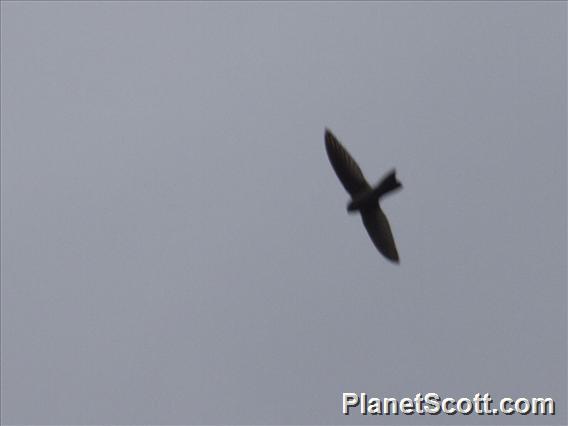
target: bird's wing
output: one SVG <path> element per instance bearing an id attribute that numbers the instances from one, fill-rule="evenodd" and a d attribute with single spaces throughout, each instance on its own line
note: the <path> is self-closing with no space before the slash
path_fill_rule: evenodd
<path id="1" fill-rule="evenodd" d="M 364 225 L 371 239 L 378 250 L 382 254 L 388 259 L 397 263 L 399 262 L 399 257 L 389 223 L 383 211 L 378 206 L 373 208 L 368 208 L 361 210 L 361 214 Z"/>
<path id="2" fill-rule="evenodd" d="M 332 133 L 326 128 L 325 135 L 325 140 L 326 150 L 330 161 L 338 177 L 349 194 L 353 196 L 359 193 L 367 191 L 371 189 L 370 185 L 366 181 L 360 168 L 352 157 Z"/>

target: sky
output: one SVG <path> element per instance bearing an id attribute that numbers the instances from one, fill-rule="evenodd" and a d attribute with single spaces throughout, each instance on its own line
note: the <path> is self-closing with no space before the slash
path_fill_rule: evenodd
<path id="1" fill-rule="evenodd" d="M 567 388 L 567 235 L 566 66 L 567 6 L 565 2 L 273 2 L 1 2 L 1 423 L 15 424 L 566 424 Z M 402 398 L 433 392 L 443 397 L 551 397 L 557 400 L 556 416 L 346 416 L 341 413 L 343 391 Z M 382 206 L 389 219 L 402 262 L 391 264 L 375 250 L 358 216 L 346 213 L 348 197 L 326 158 L 323 128 L 329 127 L 350 151 L 372 184 L 393 167 L 405 189 L 383 199 Z"/>

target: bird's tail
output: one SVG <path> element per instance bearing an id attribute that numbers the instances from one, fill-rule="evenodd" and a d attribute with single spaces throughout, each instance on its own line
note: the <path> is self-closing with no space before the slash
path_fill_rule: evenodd
<path id="1" fill-rule="evenodd" d="M 379 198 L 388 193 L 397 189 L 402 188 L 402 184 L 398 181 L 395 174 L 396 172 L 394 169 L 388 173 L 385 177 L 383 177 L 376 187 L 373 189 L 373 193 Z"/>

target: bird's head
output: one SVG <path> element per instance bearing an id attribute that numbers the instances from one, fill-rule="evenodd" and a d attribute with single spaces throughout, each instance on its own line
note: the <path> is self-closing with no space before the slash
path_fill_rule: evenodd
<path id="1" fill-rule="evenodd" d="M 356 213 L 359 209 L 359 207 L 355 201 L 351 200 L 347 205 L 347 212 L 351 214 L 352 214 Z"/>

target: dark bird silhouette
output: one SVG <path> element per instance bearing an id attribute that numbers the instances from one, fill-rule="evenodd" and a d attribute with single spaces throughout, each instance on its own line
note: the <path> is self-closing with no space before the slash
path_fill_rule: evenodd
<path id="1" fill-rule="evenodd" d="M 395 263 L 399 263 L 399 257 L 389 223 L 379 204 L 379 200 L 386 194 L 403 186 L 396 178 L 394 169 L 381 179 L 375 187 L 371 187 L 366 180 L 360 168 L 351 156 L 329 129 L 325 129 L 325 142 L 327 154 L 334 169 L 341 182 L 351 197 L 351 201 L 348 203 L 347 210 L 351 213 L 359 211 L 362 217 L 363 223 L 372 241 L 381 254 Z"/>

